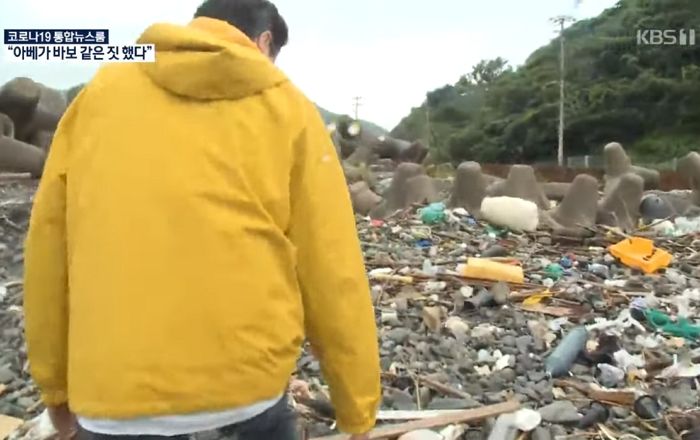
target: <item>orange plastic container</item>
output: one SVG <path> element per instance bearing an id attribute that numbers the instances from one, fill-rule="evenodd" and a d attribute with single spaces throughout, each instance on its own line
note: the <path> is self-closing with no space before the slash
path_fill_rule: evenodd
<path id="1" fill-rule="evenodd" d="M 651 274 L 670 265 L 673 259 L 672 255 L 666 251 L 655 247 L 653 241 L 648 239 L 638 237 L 634 237 L 622 241 L 610 247 L 609 250 L 612 255 L 629 267 L 642 270 L 645 274 Z"/>
<path id="2" fill-rule="evenodd" d="M 462 267 L 460 272 L 464 277 L 495 281 L 502 281 L 520 284 L 524 282 L 524 275 L 522 267 L 519 266 L 506 264 L 486 259 L 474 258 L 469 258 L 466 265 Z"/>

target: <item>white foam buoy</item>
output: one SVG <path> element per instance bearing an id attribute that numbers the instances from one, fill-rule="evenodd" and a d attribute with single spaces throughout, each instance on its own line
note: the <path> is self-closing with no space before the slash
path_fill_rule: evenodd
<path id="1" fill-rule="evenodd" d="M 535 232 L 539 224 L 539 213 L 537 205 L 533 202 L 518 198 L 508 197 L 503 197 L 487 197 L 482 201 L 481 210 L 481 214 L 484 220 L 494 225 L 508 228 L 515 231 Z"/>

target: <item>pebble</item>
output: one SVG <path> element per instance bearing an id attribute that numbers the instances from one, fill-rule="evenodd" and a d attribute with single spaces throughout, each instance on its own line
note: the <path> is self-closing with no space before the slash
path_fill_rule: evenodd
<path id="1" fill-rule="evenodd" d="M 501 378 L 507 383 L 511 383 L 515 381 L 517 376 L 516 371 L 511 368 L 507 368 L 499 372 Z"/>
<path id="2" fill-rule="evenodd" d="M 500 341 L 503 346 L 510 347 L 515 347 L 517 344 L 517 338 L 511 335 L 504 335 L 500 340 Z"/>
<path id="3" fill-rule="evenodd" d="M 590 376 L 591 374 L 591 368 L 581 364 L 574 364 L 570 370 L 571 373 L 576 376 L 580 376 L 585 375 Z"/>
<path id="4" fill-rule="evenodd" d="M 531 436 L 531 440 L 553 440 L 552 432 L 551 432 L 549 428 L 542 427 L 538 427 L 532 432 Z"/>
<path id="5" fill-rule="evenodd" d="M 389 390 L 385 399 L 385 403 L 390 406 L 398 410 L 417 410 L 417 404 L 414 398 L 408 392 L 400 390 L 392 389 Z"/>
<path id="6" fill-rule="evenodd" d="M 391 340 L 398 344 L 403 344 L 408 340 L 412 333 L 409 329 L 405 328 L 395 328 L 390 330 L 385 334 L 386 338 Z"/>
<path id="7" fill-rule="evenodd" d="M 26 409 L 30 408 L 36 404 L 36 399 L 31 397 L 22 397 L 17 400 L 17 405 L 25 409 L 26 411 Z"/>
<path id="8" fill-rule="evenodd" d="M 534 342 L 534 338 L 533 337 L 528 335 L 524 335 L 517 338 L 516 339 L 516 345 L 521 354 L 525 354 L 529 352 L 531 347 L 532 346 Z"/>
<path id="9" fill-rule="evenodd" d="M 631 411 L 628 408 L 616 406 L 612 406 L 611 409 L 612 414 L 614 418 L 623 419 L 625 419 L 631 415 Z"/>
<path id="10" fill-rule="evenodd" d="M 688 381 L 683 381 L 669 389 L 663 393 L 664 396 L 672 406 L 684 410 L 696 408 L 698 404 L 698 392 L 692 387 Z"/>
<path id="11" fill-rule="evenodd" d="M 575 423 L 579 421 L 582 416 L 579 413 L 575 405 L 570 401 L 563 400 L 555 402 L 539 409 L 539 412 L 543 420 L 550 423 L 563 424 Z"/>
<path id="12" fill-rule="evenodd" d="M 543 371 L 537 370 L 530 370 L 528 373 L 528 377 L 531 381 L 536 383 L 541 381 L 545 379 L 546 375 L 547 374 Z"/>
<path id="13" fill-rule="evenodd" d="M 502 246 L 498 245 L 494 245 L 485 250 L 482 255 L 482 258 L 487 258 L 504 257 L 508 256 L 509 252 L 507 249 Z"/>
<path id="14" fill-rule="evenodd" d="M 16 373 L 12 370 L 11 366 L 7 364 L 0 366 L 0 383 L 7 384 L 11 382 L 17 378 L 17 377 Z"/>

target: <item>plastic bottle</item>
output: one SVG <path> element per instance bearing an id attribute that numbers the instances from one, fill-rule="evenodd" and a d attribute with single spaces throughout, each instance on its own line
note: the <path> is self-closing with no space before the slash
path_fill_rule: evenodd
<path id="1" fill-rule="evenodd" d="M 585 347 L 588 337 L 588 332 L 584 325 L 573 329 L 562 339 L 557 347 L 545 361 L 545 370 L 550 377 L 560 377 L 567 374 L 579 354 Z"/>

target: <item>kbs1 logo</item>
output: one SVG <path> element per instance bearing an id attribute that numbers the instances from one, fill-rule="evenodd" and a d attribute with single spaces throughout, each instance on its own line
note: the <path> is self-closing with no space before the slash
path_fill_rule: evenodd
<path id="1" fill-rule="evenodd" d="M 662 46 L 694 46 L 696 43 L 696 29 L 668 29 L 664 30 L 658 29 L 641 29 L 637 31 L 637 45 Z"/>

